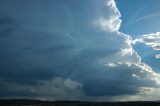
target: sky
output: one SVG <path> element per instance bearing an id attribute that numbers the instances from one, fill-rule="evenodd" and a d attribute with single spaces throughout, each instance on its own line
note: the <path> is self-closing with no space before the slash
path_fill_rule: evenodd
<path id="1" fill-rule="evenodd" d="M 122 0 L 116 0 L 116 3 L 118 8 L 121 13 L 121 18 L 123 21 L 120 28 L 120 31 L 125 33 L 128 34 L 129 34 L 133 37 L 140 35 L 152 33 L 159 32 L 160 26 L 160 22 L 159 24 L 160 18 L 159 20 L 160 15 L 160 11 L 159 13 L 160 7 L 160 1 L 158 0 L 133 0 L 125 0 L 125 2 Z"/>
<path id="2" fill-rule="evenodd" d="M 139 0 L 141 1 L 135 0 L 136 1 L 127 0 L 124 2 L 121 0 L 116 0 L 117 6 L 122 15 L 121 18 L 123 21 L 119 30 L 120 31 L 124 33 L 129 34 L 134 39 L 141 37 L 142 35 L 146 35 L 148 36 L 152 33 L 155 34 L 157 33 L 158 35 L 157 37 L 153 38 L 153 40 L 154 38 L 159 46 L 160 39 L 159 38 L 159 34 L 157 32 L 160 32 L 160 11 L 159 13 L 160 7 L 160 1 L 158 0 L 147 0 L 147 2 L 144 0 Z M 157 50 L 155 51 L 152 46 L 146 46 L 145 43 L 143 44 L 140 43 L 136 45 L 133 45 L 133 47 L 136 51 L 141 57 L 142 61 L 146 63 L 151 66 L 154 71 L 158 72 L 160 71 L 159 67 L 160 63 L 160 59 L 153 58 L 158 54 L 160 53 L 159 50 Z M 155 42 L 151 42 L 149 43 L 153 43 Z M 150 37 L 147 37 L 145 38 L 149 38 Z M 136 5 L 133 5 L 134 4 Z"/>
<path id="3" fill-rule="evenodd" d="M 115 0 L 81 0 L 79 1 L 71 0 L 16 0 L 12 1 L 8 0 L 0 0 L 0 99 L 30 99 L 53 100 L 99 101 L 126 101 L 157 100 L 160 96 L 160 77 L 159 73 L 160 55 L 160 34 L 159 30 L 160 26 L 159 12 L 160 8 L 159 0 L 137 0 L 133 2 L 133 0 Z"/>

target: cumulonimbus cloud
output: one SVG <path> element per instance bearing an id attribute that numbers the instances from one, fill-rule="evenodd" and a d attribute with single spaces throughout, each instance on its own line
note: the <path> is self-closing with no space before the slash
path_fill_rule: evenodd
<path id="1" fill-rule="evenodd" d="M 66 1 L 64 0 L 52 0 L 45 2 L 41 0 L 33 3 L 31 0 L 15 0 L 11 9 L 7 5 L 11 3 L 4 0 L 2 8 L 3 8 L 8 16 L 13 17 L 17 20 L 18 28 L 11 32 L 12 36 L 8 36 L 0 40 L 0 57 L 3 57 L 0 61 L 1 70 L 0 73 L 0 81 L 3 82 L 0 93 L 3 92 L 3 96 L 0 98 L 12 98 L 16 97 L 27 98 L 36 98 L 56 100 L 90 100 L 94 101 L 113 100 L 126 100 L 126 97 L 131 98 L 127 100 L 137 100 L 141 98 L 142 101 L 145 94 L 151 95 L 150 91 L 159 88 L 159 74 L 155 73 L 147 64 L 142 63 L 140 57 L 132 47 L 132 37 L 118 31 L 121 23 L 120 14 L 117 8 L 114 0 L 83 0 L 79 1 L 71 0 Z M 26 6 L 24 7 L 23 12 L 18 8 L 21 3 Z M 155 97 L 159 96 L 154 92 Z M 59 96 L 63 94 L 63 98 Z"/>

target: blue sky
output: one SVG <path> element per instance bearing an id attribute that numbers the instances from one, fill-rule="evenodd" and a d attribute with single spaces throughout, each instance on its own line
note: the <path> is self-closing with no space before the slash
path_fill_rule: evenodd
<path id="1" fill-rule="evenodd" d="M 72 0 L 20 0 L 16 0 L 12 1 L 8 0 L 0 0 L 0 86 L 0 98 L 14 98 L 31 99 L 54 100 L 69 100 L 92 101 L 112 101 L 157 100 L 160 96 L 158 92 L 160 89 L 160 77 L 158 68 L 159 62 L 160 38 L 160 34 L 158 29 L 159 25 L 159 11 L 158 0 L 153 2 L 140 0 L 133 3 L 133 0 L 120 1 L 108 0 L 82 0 L 78 1 Z"/>
<path id="2" fill-rule="evenodd" d="M 160 18 L 159 20 L 160 14 L 159 12 L 160 8 L 160 1 L 158 0 L 135 0 L 133 1 L 129 0 L 125 0 L 125 2 L 121 0 L 116 0 L 117 6 L 121 13 L 122 17 L 123 23 L 121 24 L 120 31 L 124 32 L 133 36 L 141 35 L 155 32 L 159 32 L 160 28 L 160 22 L 159 24 Z"/>
<path id="3" fill-rule="evenodd" d="M 160 11 L 159 13 L 160 7 L 160 1 L 158 0 L 146 0 L 148 1 L 142 0 L 134 0 L 136 1 L 127 0 L 124 2 L 121 0 L 116 0 L 117 6 L 122 16 L 121 18 L 123 21 L 120 28 L 120 31 L 131 35 L 133 38 L 133 39 L 142 35 L 145 34 L 153 33 L 158 32 L 160 31 Z M 134 48 L 138 53 L 141 57 L 143 62 L 144 62 L 150 65 L 155 71 L 159 72 L 160 70 L 159 71 L 160 60 L 155 58 L 154 58 L 156 54 L 160 53 L 159 51 L 155 51 L 150 47 L 147 46 L 143 44 L 136 44 L 138 45 L 134 45 Z"/>

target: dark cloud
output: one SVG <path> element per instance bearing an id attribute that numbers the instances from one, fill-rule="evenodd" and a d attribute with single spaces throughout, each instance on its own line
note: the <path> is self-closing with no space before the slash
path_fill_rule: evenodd
<path id="1" fill-rule="evenodd" d="M 150 81 L 150 79 L 146 76 L 150 73 L 144 72 L 145 73 L 140 72 L 141 68 L 136 66 L 132 64 L 129 68 L 127 64 L 121 64 L 123 65 L 118 65 L 118 67 L 111 67 L 113 68 L 106 67 L 106 70 L 102 72 L 97 72 L 95 73 L 94 71 L 89 74 L 93 74 L 92 75 L 91 77 L 87 77 L 84 81 L 84 77 L 82 78 L 83 80 L 84 88 L 86 93 L 91 96 L 103 96 L 107 95 L 111 96 L 116 95 L 132 95 L 140 93 L 139 87 L 151 87 L 155 85 L 154 81 Z M 140 77 L 139 78 L 134 77 L 133 74 L 135 74 Z M 93 76 L 94 75 L 96 76 Z"/>
<path id="2" fill-rule="evenodd" d="M 17 25 L 16 24 L 16 20 L 13 19 L 13 18 L 6 16 L 1 15 L 0 20 L 0 37 L 3 37 L 1 38 L 6 37 L 13 34 L 11 34 L 15 29 L 16 31 Z M 2 16 L 3 16 L 3 17 L 2 18 Z"/>
<path id="3" fill-rule="evenodd" d="M 85 0 L 78 1 L 72 0 L 67 1 L 63 0 L 49 0 L 44 2 L 43 0 L 38 1 L 24 0 L 17 0 L 13 2 L 12 1 L 2 0 L 0 4 L 1 11 L 11 18 L 4 17 L 4 18 L 0 20 L 1 26 L 6 30 L 2 30 L 3 36 L 5 32 L 9 35 L 4 39 L 0 39 L 0 79 L 3 84 L 0 90 L 4 91 L 3 96 L 9 97 L 39 98 L 42 99 L 51 99 L 58 100 L 56 99 L 85 100 L 93 100 L 93 98 L 97 98 L 105 96 L 110 96 L 110 98 L 121 95 L 135 95 L 140 93 L 140 87 L 156 87 L 156 79 L 151 79 L 154 73 L 152 70 L 147 67 L 142 67 L 143 64 L 140 62 L 140 58 L 132 48 L 130 44 L 130 37 L 117 31 L 121 22 L 119 18 L 120 15 L 117 9 L 114 5 L 114 1 Z M 106 64 L 112 62 L 117 65 L 106 66 Z M 15 29 L 11 29 L 14 25 L 19 26 Z M 16 18 L 16 21 L 12 20 Z M 131 66 L 127 65 L 131 63 Z"/>

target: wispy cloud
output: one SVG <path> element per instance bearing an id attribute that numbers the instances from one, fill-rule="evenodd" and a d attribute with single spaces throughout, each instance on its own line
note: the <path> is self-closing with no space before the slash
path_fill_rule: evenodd
<path id="1" fill-rule="evenodd" d="M 160 54 L 156 54 L 155 57 L 156 58 L 160 58 Z"/>
<path id="2" fill-rule="evenodd" d="M 137 10 L 131 17 L 127 17 L 130 19 L 126 22 L 126 26 L 128 26 L 142 21 L 147 20 L 151 18 L 154 18 L 160 16 L 160 13 L 158 12 L 146 14 L 142 16 L 141 14 L 143 14 L 143 13 L 146 9 L 147 8 L 148 8 L 150 4 L 147 2 L 145 3 L 144 3 L 142 7 Z"/>
<path id="3" fill-rule="evenodd" d="M 126 27 L 134 23 L 133 21 L 138 18 L 141 13 L 146 9 L 149 4 L 146 2 L 143 6 L 136 11 L 131 17 L 127 17 L 129 18 L 127 22 L 126 23 Z"/>
<path id="4" fill-rule="evenodd" d="M 139 17 L 131 21 L 130 24 L 136 23 L 142 21 L 152 18 L 160 16 L 160 15 L 159 11 L 158 13 L 149 14 L 141 17 Z"/>

